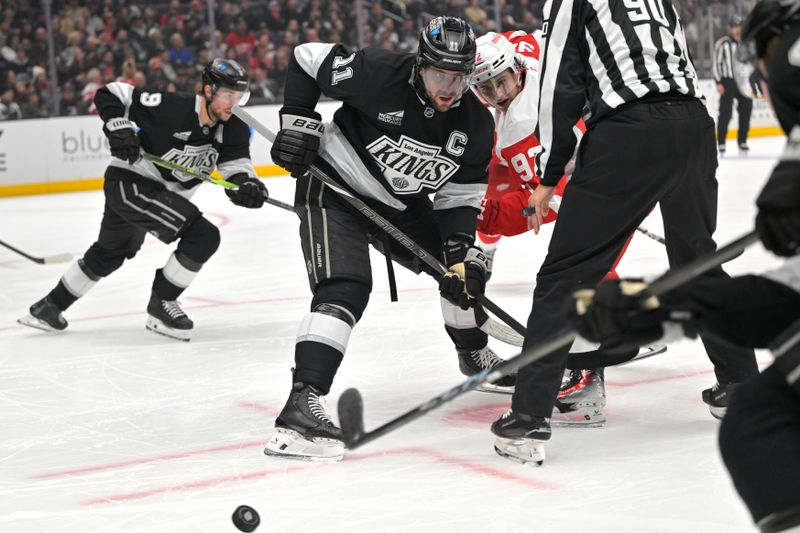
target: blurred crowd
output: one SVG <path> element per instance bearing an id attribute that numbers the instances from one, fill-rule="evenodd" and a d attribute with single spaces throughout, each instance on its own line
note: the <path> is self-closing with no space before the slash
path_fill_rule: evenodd
<path id="1" fill-rule="evenodd" d="M 463 17 L 473 24 L 477 34 L 498 30 L 494 0 L 364 0 L 364 26 L 358 31 L 355 0 L 214 1 L 212 28 L 208 0 L 140 1 L 133 5 L 120 0 L 50 0 L 54 60 L 51 66 L 44 0 L 0 0 L 0 120 L 52 116 L 57 103 L 60 116 L 95 113 L 92 102 L 95 92 L 105 84 L 120 80 L 150 92 L 180 91 L 197 92 L 202 68 L 215 53 L 238 61 L 247 67 L 251 78 L 251 103 L 280 103 L 286 70 L 293 47 L 306 42 L 341 42 L 353 48 L 372 45 L 402 52 L 414 52 L 420 27 L 432 17 L 443 14 Z M 544 0 L 499 0 L 500 30 L 520 29 L 530 32 L 541 28 Z M 675 0 L 685 22 L 689 44 L 708 38 L 708 24 L 702 24 L 700 2 L 708 9 L 720 11 L 714 39 L 722 35 L 730 6 L 716 3 L 709 5 L 703 0 Z"/>

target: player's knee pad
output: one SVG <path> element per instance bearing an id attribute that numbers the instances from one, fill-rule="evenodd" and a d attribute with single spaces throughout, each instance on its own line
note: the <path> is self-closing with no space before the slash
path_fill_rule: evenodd
<path id="1" fill-rule="evenodd" d="M 95 275 L 99 277 L 106 277 L 115 271 L 122 265 L 126 258 L 133 257 L 138 249 L 137 242 L 140 247 L 141 242 L 137 241 L 132 243 L 129 241 L 128 245 L 124 247 L 111 249 L 95 243 L 90 247 L 84 255 L 82 260 L 85 267 Z M 131 246 L 135 246 L 135 250 L 131 252 Z"/>
<path id="2" fill-rule="evenodd" d="M 444 298 L 440 298 L 442 316 L 446 325 L 454 329 L 472 329 L 478 327 L 475 315 L 475 309 L 471 308 L 464 310 L 448 301 Z"/>
<path id="3" fill-rule="evenodd" d="M 358 322 L 367 306 L 369 299 L 371 288 L 368 284 L 358 281 L 338 279 L 329 279 L 320 283 L 314 293 L 311 306 L 312 310 L 322 304 L 330 304 L 335 305 L 349 312 L 354 317 L 354 324 Z"/>
<path id="4" fill-rule="evenodd" d="M 183 257 L 194 263 L 201 265 L 205 263 L 218 249 L 220 242 L 220 233 L 218 228 L 204 217 L 199 217 L 183 231 L 176 251 Z"/>

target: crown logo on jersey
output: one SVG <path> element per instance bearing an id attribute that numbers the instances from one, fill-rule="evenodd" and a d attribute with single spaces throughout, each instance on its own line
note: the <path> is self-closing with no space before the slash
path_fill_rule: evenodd
<path id="1" fill-rule="evenodd" d="M 384 177 L 394 192 L 398 194 L 415 194 L 424 189 L 436 190 L 461 167 L 449 158 L 440 155 L 441 147 L 425 144 L 402 135 L 397 142 L 384 135 L 369 145 L 367 149 L 381 169 Z"/>
<path id="2" fill-rule="evenodd" d="M 179 165 L 190 168 L 205 174 L 209 174 L 214 170 L 218 156 L 218 152 L 211 144 L 197 146 L 187 145 L 182 149 L 173 148 L 161 156 L 161 158 Z M 175 170 L 170 172 L 174 178 L 182 182 L 186 182 L 197 179 L 190 175 Z"/>

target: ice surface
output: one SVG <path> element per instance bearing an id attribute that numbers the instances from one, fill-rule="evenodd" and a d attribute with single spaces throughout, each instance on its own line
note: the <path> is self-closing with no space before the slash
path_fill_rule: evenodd
<path id="1" fill-rule="evenodd" d="M 548 447 L 545 467 L 525 467 L 496 456 L 487 426 L 508 407 L 509 396 L 470 393 L 416 422 L 347 455 L 342 463 L 321 465 L 265 457 L 262 452 L 274 419 L 289 392 L 295 330 L 311 302 L 294 215 L 273 207 L 250 211 L 233 206 L 220 189 L 206 184 L 196 197 L 197 204 L 222 231 L 222 246 L 181 300 L 196 325 L 191 343 L 176 342 L 144 330 L 145 312 L 154 270 L 163 265 L 172 249 L 149 237 L 139 255 L 66 312 L 70 325 L 64 334 L 48 334 L 17 325 L 14 321 L 54 286 L 67 265 L 40 266 L 0 248 L 0 532 L 236 532 L 229 517 L 240 503 L 260 511 L 263 532 L 327 531 L 712 532 L 753 531 L 750 518 L 732 488 L 716 447 L 717 424 L 701 401 L 700 390 L 714 383 L 712 368 L 699 343 L 686 341 L 673 345 L 666 354 L 608 371 L 608 425 L 600 429 L 557 429 Z M 342 390 L 355 385 L 363 393 L 368 430 L 461 382 L 456 355 L 442 327 L 434 282 L 397 269 L 400 302 L 390 304 L 383 257 L 373 256 L 375 287 L 369 308 L 356 329 L 328 402 L 331 413 Z M 91 192 L 0 200 L 0 238 L 38 256 L 70 251 L 78 257 L 95 240 L 102 212 L 103 194 Z M 752 139 L 750 156 L 738 158 L 735 149 L 721 162 L 718 243 L 725 244 L 752 228 L 753 201 L 781 149 L 783 139 Z M 501 241 L 488 296 L 525 324 L 535 277 L 550 235 L 549 229 Z M 668 267 L 662 245 L 637 233 L 618 271 L 627 276 L 656 276 Z M 779 262 L 757 245 L 727 266 L 729 273 L 759 272 Z M 266 182 L 275 198 L 292 201 L 293 179 L 280 177 Z M 643 225 L 653 232 L 663 233 L 657 211 Z M 508 357 L 516 349 L 493 342 L 494 349 Z"/>

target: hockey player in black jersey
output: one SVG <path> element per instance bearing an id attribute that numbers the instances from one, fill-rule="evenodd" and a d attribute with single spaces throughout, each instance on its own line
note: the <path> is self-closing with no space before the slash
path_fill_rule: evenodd
<path id="1" fill-rule="evenodd" d="M 271 151 L 273 160 L 297 178 L 295 208 L 301 220 L 300 235 L 313 297 L 309 313 L 301 322 L 296 343 L 292 393 L 276 421 L 276 432 L 265 450 L 267 454 L 334 460 L 342 457 L 341 430 L 335 426 L 322 404 L 344 355 L 351 331 L 365 311 L 372 286 L 368 249 L 370 244 L 398 263 L 418 273 L 429 269 L 377 228 L 330 189 L 305 172 L 312 162 L 460 275 L 447 275 L 440 284 L 445 327 L 456 346 L 460 370 L 467 375 L 502 362 L 487 345 L 487 337 L 476 325 L 472 304 L 485 285 L 486 267 L 484 255 L 473 245 L 477 217 L 486 187 L 494 127 L 491 115 L 468 89 L 475 58 L 473 30 L 461 19 L 439 16 L 421 32 L 416 57 L 371 47 L 351 53 L 339 44 L 308 43 L 295 48 L 287 76 L 284 105 L 280 112 L 281 127 Z M 344 102 L 331 123 L 323 126 L 315 107 L 321 93 Z M 513 386 L 513 377 L 497 385 Z"/>
<path id="2" fill-rule="evenodd" d="M 20 319 L 19 323 L 47 331 L 64 330 L 68 324 L 62 313 L 102 279 L 118 269 L 126 259 L 134 258 L 148 232 L 166 244 L 178 241 L 176 249 L 156 272 L 147 309 L 147 329 L 184 341 L 190 340 L 193 323 L 181 308 L 177 299 L 217 249 L 220 241 L 219 231 L 190 200 L 201 181 L 181 173 L 157 167 L 142 157 L 142 152 L 206 173 L 217 168 L 224 178 L 240 186 L 236 190 L 224 190 L 234 204 L 256 209 L 263 205 L 266 188 L 256 176 L 250 159 L 248 127 L 230 112 L 234 105 L 243 105 L 249 93 L 247 72 L 233 60 L 215 59 L 205 67 L 202 76 L 203 94 L 148 93 L 124 83 L 111 83 L 98 91 L 94 99 L 113 158 L 106 171 L 104 184 L 105 206 L 98 239 L 68 270 L 49 294 L 31 306 L 29 315 Z"/>
<path id="3" fill-rule="evenodd" d="M 576 329 L 587 339 L 624 345 L 647 343 L 668 333 L 689 334 L 705 331 L 739 345 L 771 349 L 776 361 L 760 374 L 740 384 L 714 392 L 731 397 L 720 428 L 719 441 L 721 453 L 736 488 L 762 532 L 800 531 L 800 338 L 800 171 L 800 0 L 763 0 L 754 7 L 744 24 L 740 57 L 752 50 L 768 87 L 767 94 L 783 129 L 789 137 L 786 148 L 757 200 L 756 229 L 766 249 L 789 258 L 780 268 L 761 274 L 727 279 L 697 279 L 656 299 L 649 299 L 646 311 L 634 293 L 644 285 L 634 280 L 602 283 L 595 291 L 577 293 L 569 306 Z"/>

